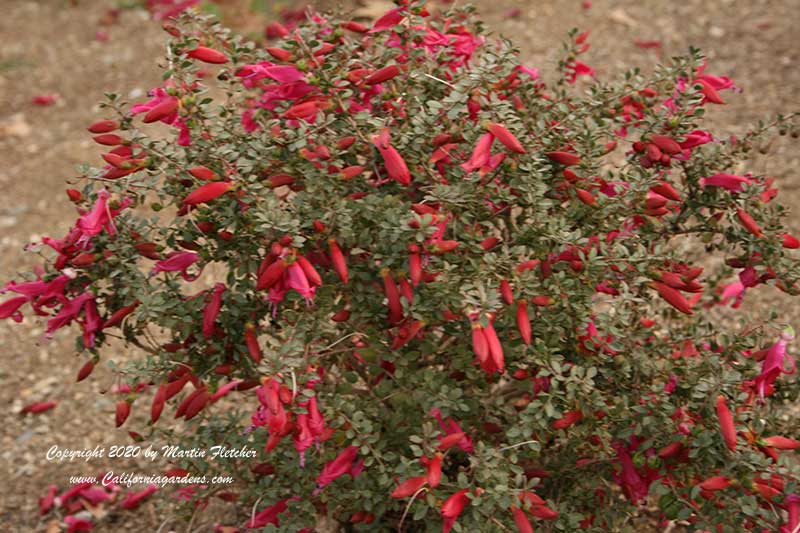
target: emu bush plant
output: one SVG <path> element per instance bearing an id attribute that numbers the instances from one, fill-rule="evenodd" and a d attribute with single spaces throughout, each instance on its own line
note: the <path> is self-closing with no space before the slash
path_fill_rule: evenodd
<path id="1" fill-rule="evenodd" d="M 108 94 L 108 119 L 89 126 L 96 142 L 108 146 L 103 167 L 83 167 L 84 188 L 67 190 L 80 216 L 67 236 L 38 243 L 45 263 L 39 272 L 6 284 L 0 316 L 19 320 L 27 310 L 46 319 L 48 335 L 72 323 L 80 327 L 81 381 L 104 359 L 119 377 L 116 426 L 126 425 L 140 439 L 190 447 L 251 446 L 259 456 L 221 461 L 186 459 L 171 474 L 232 475 L 235 486 L 196 485 L 181 488 L 178 496 L 200 507 L 217 495 L 238 509 L 238 527 L 311 532 L 321 515 L 355 530 L 386 531 L 620 531 L 644 502 L 657 502 L 660 521 L 679 520 L 692 531 L 798 531 L 798 465 L 786 456 L 799 445 L 779 418 L 784 400 L 797 399 L 790 329 L 775 316 L 765 323 L 746 318 L 747 294 L 769 284 L 789 294 L 798 294 L 797 239 L 786 233 L 772 178 L 737 170 L 762 139 L 795 126 L 784 116 L 738 139 L 707 131 L 703 112 L 735 96 L 732 80 L 712 74 L 695 50 L 644 76 L 634 71 L 613 83 L 574 84 L 594 72 L 577 57 L 588 48 L 585 34 L 572 33 L 553 82 L 520 63 L 512 44 L 485 37 L 467 10 L 431 18 L 421 3 L 402 4 L 369 26 L 317 16 L 266 49 L 244 41 L 210 20 L 187 12 L 165 26 L 170 35 L 162 84 L 135 106 Z M 42 512 L 69 514 L 86 486 L 43 501 Z M 101 347 L 118 338 L 142 357 L 114 361 Z M 129 510 L 154 491 L 150 488 L 125 498 Z M 172 414 L 189 421 L 175 432 Z"/>

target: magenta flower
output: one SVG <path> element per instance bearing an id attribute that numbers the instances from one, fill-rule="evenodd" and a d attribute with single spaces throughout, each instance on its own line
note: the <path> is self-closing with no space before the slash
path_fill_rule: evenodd
<path id="1" fill-rule="evenodd" d="M 47 322 L 47 326 L 45 336 L 47 338 L 51 338 L 53 333 L 57 330 L 67 325 L 77 318 L 87 301 L 93 300 L 94 296 L 91 292 L 87 291 L 64 304 L 61 310 Z"/>
<path id="2" fill-rule="evenodd" d="M 796 365 L 792 356 L 787 353 L 787 344 L 795 338 L 794 330 L 789 326 L 781 335 L 778 341 L 771 347 L 762 363 L 762 368 L 760 373 L 754 380 L 761 400 L 763 401 L 767 388 L 772 385 L 781 373 L 792 374 L 796 371 Z M 785 366 L 788 358 L 789 368 Z"/>
<path id="3" fill-rule="evenodd" d="M 749 177 L 728 174 L 724 173 L 721 173 L 700 179 L 701 184 L 705 187 L 720 187 L 733 192 L 741 192 L 743 184 L 750 184 L 753 182 Z"/>
<path id="4" fill-rule="evenodd" d="M 731 308 L 738 309 L 741 305 L 747 289 L 741 281 L 736 281 L 734 282 L 720 287 L 721 291 L 719 305 L 727 305 L 728 302 L 732 302 Z"/>
<path id="5" fill-rule="evenodd" d="M 187 276 L 187 269 L 192 265 L 199 260 L 199 255 L 194 252 L 177 252 L 166 259 L 158 261 L 151 272 L 151 276 L 155 275 L 161 272 L 180 272 L 184 280 L 190 282 L 196 280 L 200 273 L 193 277 Z"/>
<path id="6" fill-rule="evenodd" d="M 23 316 L 19 309 L 29 299 L 23 296 L 19 296 L 7 300 L 0 305 L 0 319 L 12 318 L 16 322 L 22 322 Z"/>
<path id="7" fill-rule="evenodd" d="M 131 107 L 131 114 L 136 115 L 142 113 L 147 113 L 161 105 L 177 98 L 171 95 L 163 88 L 158 87 L 151 90 L 148 94 L 151 98 L 149 101 L 142 104 L 138 104 Z M 177 105 L 175 109 L 170 112 L 158 117 L 158 121 L 170 125 L 179 129 L 179 136 L 177 142 L 180 146 L 188 146 L 191 141 L 188 127 L 179 115 Z"/>
<path id="8" fill-rule="evenodd" d="M 81 322 L 83 329 L 83 342 L 84 346 L 89 348 L 94 347 L 96 335 L 102 328 L 103 322 L 98 312 L 95 300 L 93 297 L 86 301 L 84 308 L 84 318 Z"/>

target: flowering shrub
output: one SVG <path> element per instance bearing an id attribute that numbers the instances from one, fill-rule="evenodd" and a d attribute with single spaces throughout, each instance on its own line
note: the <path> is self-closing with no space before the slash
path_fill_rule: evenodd
<path id="1" fill-rule="evenodd" d="M 358 530 L 549 531 L 619 531 L 646 501 L 658 503 L 658 521 L 681 520 L 690 530 L 797 532 L 799 511 L 798 466 L 786 455 L 799 446 L 780 419 L 782 400 L 797 399 L 793 357 L 787 352 L 794 335 L 776 316 L 764 322 L 734 315 L 747 310 L 747 294 L 766 284 L 797 295 L 800 269 L 792 251 L 800 242 L 783 229 L 772 177 L 735 171 L 765 136 L 794 127 L 789 116 L 760 126 L 742 138 L 722 138 L 702 125 L 705 110 L 735 96 L 733 81 L 711 73 L 697 50 L 645 76 L 632 72 L 613 84 L 600 83 L 580 56 L 588 47 L 586 34 L 572 34 L 552 83 L 521 63 L 510 43 L 487 40 L 466 9 L 433 19 L 418 3 L 402 4 L 369 26 L 317 16 L 263 50 L 190 11 L 169 24 L 168 69 L 148 100 L 132 106 L 109 94 L 109 118 L 88 127 L 96 142 L 109 147 L 103 167 L 83 169 L 85 187 L 66 191 L 80 214 L 68 235 L 38 244 L 48 261 L 37 274 L 6 284 L 0 317 L 21 320 L 25 311 L 47 318 L 47 335 L 73 323 L 82 330 L 76 346 L 86 356 L 77 380 L 89 378 L 105 344 L 120 337 L 138 356 L 112 362 L 119 378 L 116 426 L 135 426 L 139 439 L 193 446 L 255 447 L 260 457 L 222 462 L 188 459 L 170 474 L 233 475 L 237 488 L 198 485 L 181 488 L 177 497 L 202 507 L 214 495 L 237 506 L 242 528 L 311 532 L 322 516 Z M 149 487 L 131 496 L 137 504 L 156 489 Z M 188 422 L 177 426 L 161 416 L 167 412 Z M 150 418 L 147 425 L 128 415 L 139 412 Z M 54 490 L 42 511 L 52 512 Z"/>

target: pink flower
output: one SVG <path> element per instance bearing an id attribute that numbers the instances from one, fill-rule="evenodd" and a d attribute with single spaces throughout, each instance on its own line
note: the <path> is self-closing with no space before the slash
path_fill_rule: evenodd
<path id="1" fill-rule="evenodd" d="M 530 68 L 523 65 L 518 65 L 515 69 L 529 76 L 533 80 L 539 79 L 539 71 L 534 68 Z"/>
<path id="2" fill-rule="evenodd" d="M 796 369 L 795 361 L 786 351 L 788 343 L 794 339 L 795 336 L 793 328 L 787 328 L 781 335 L 779 339 L 769 350 L 762 364 L 762 368 L 760 373 L 754 380 L 760 397 L 763 401 L 765 395 L 766 389 L 774 383 L 781 373 L 790 374 L 794 373 Z M 788 370 L 785 366 L 787 358 L 789 365 Z"/>
<path id="3" fill-rule="evenodd" d="M 727 305 L 727 303 L 732 301 L 731 307 L 735 309 L 739 308 L 741 306 L 746 290 L 746 288 L 741 281 L 736 281 L 720 287 L 721 291 L 719 305 Z"/>
<path id="4" fill-rule="evenodd" d="M 311 286 L 302 268 L 298 262 L 290 264 L 284 273 L 284 277 L 286 278 L 286 285 L 297 292 L 309 303 L 313 300 L 316 288 Z"/>
<path id="5" fill-rule="evenodd" d="M 709 132 L 699 130 L 695 130 L 685 136 L 687 137 L 683 141 L 678 143 L 684 151 L 689 150 L 695 147 L 712 142 L 714 142 L 713 135 Z"/>

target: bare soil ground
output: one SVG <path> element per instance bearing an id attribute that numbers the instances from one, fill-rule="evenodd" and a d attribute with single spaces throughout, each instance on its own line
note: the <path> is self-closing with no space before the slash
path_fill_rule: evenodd
<path id="1" fill-rule="evenodd" d="M 44 235 L 63 236 L 76 214 L 63 192 L 65 181 L 76 175 L 75 164 L 97 160 L 100 150 L 91 141 L 84 127 L 103 116 L 96 105 L 109 90 L 136 101 L 158 82 L 163 33 L 142 11 L 124 10 L 116 24 L 104 27 L 99 21 L 116 0 L 3 0 L 0 28 L 0 200 L 0 281 L 11 279 L 36 264 L 35 256 L 23 253 L 23 245 Z M 798 0 L 685 0 L 677 3 L 652 0 L 595 0 L 590 9 L 582 9 L 580 0 L 475 0 L 490 30 L 507 36 L 520 47 L 528 64 L 547 72 L 556 59 L 560 43 L 570 28 L 591 29 L 592 48 L 584 59 L 604 78 L 636 65 L 648 70 L 660 59 L 685 52 L 690 44 L 706 51 L 711 73 L 731 76 L 744 93 L 727 96 L 729 104 L 713 112 L 716 131 L 738 133 L 765 115 L 800 110 L 800 61 L 795 32 L 800 19 Z M 109 374 L 100 371 L 91 381 L 73 384 L 78 363 L 67 331 L 44 343 L 42 326 L 27 318 L 22 326 L 0 321 L 0 401 L 5 406 L 0 439 L 0 528 L 4 531 L 57 530 L 37 518 L 36 501 L 51 483 L 66 487 L 68 476 L 94 474 L 110 464 L 48 462 L 44 455 L 51 446 L 82 448 L 131 442 L 125 430 L 111 430 L 115 401 L 106 394 L 96 394 L 111 387 Z M 781 138 L 765 154 L 752 162 L 749 171 L 775 174 L 783 203 L 793 207 L 800 199 L 800 152 L 797 141 Z M 148 503 L 143 512 L 107 517 L 95 531 L 155 531 L 164 519 Z M 789 322 L 800 328 L 800 307 L 770 288 L 761 288 L 760 307 L 778 307 Z M 54 410 L 38 416 L 18 416 L 21 407 L 31 402 L 51 399 L 60 401 Z M 33 95 L 58 93 L 54 106 L 33 106 Z M 381 2 L 371 1 L 360 7 L 360 14 L 381 14 Z M 226 1 L 226 13 L 235 23 L 249 20 Z M 662 42 L 661 49 L 642 49 L 633 43 L 637 40 Z M 209 532 L 215 516 L 200 518 L 194 525 Z M 800 209 L 791 217 L 791 228 L 800 233 Z M 98 28 L 109 33 L 106 43 L 95 39 Z"/>

